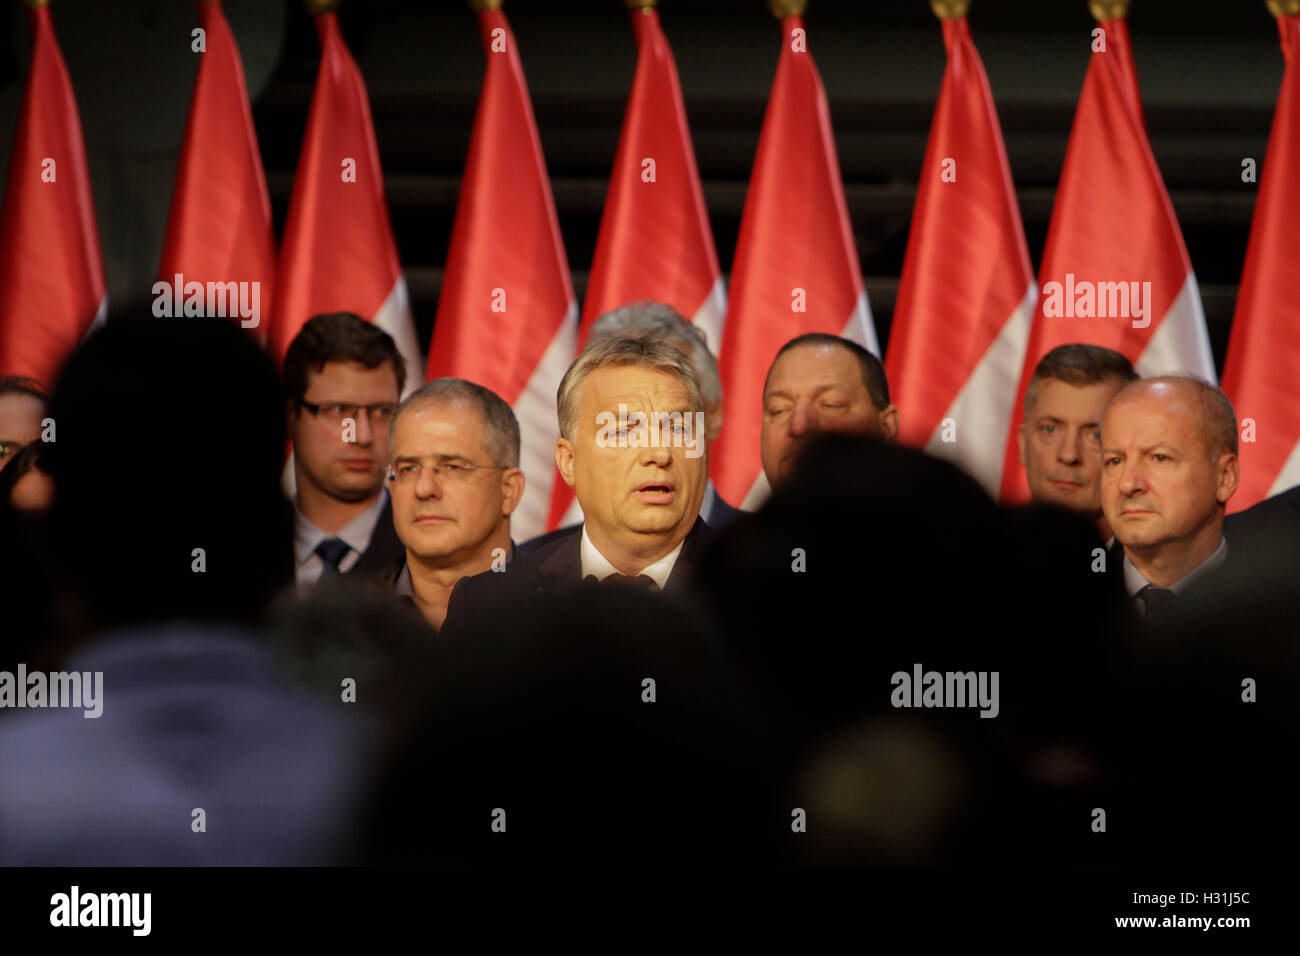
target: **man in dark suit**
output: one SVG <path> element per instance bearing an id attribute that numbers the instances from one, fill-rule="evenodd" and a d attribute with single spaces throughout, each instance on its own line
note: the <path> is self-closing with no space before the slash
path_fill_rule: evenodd
<path id="1" fill-rule="evenodd" d="M 1107 407 L 1101 425 L 1101 502 L 1106 520 L 1124 549 L 1123 572 L 1126 592 L 1147 624 L 1176 617 L 1187 592 L 1197 592 L 1224 575 L 1229 549 L 1223 533 L 1225 506 L 1238 485 L 1239 464 L 1235 413 L 1227 397 L 1214 386 L 1191 377 L 1167 376 L 1132 382 L 1117 393 Z"/>
<path id="2" fill-rule="evenodd" d="M 1292 583 L 1300 577 L 1300 486 L 1273 496 L 1225 519 L 1224 533 L 1235 557 L 1256 581 L 1265 580 L 1281 583 L 1285 579 Z"/>
<path id="3" fill-rule="evenodd" d="M 692 566 L 711 534 L 699 514 L 706 486 L 708 462 L 706 424 L 699 384 L 691 365 L 680 350 L 655 339 L 619 337 L 595 342 L 573 363 L 558 388 L 559 437 L 555 457 L 562 478 L 573 488 L 584 513 L 584 523 L 508 564 L 504 573 L 488 572 L 460 580 L 450 598 L 444 632 L 461 634 L 506 602 L 583 581 L 622 581 L 670 591 L 680 589 L 689 579 Z"/>
<path id="4" fill-rule="evenodd" d="M 296 486 L 295 564 L 298 584 L 307 585 L 336 574 L 380 577 L 404 551 L 393 525 L 391 503 L 383 482 L 389 466 L 388 427 L 396 411 L 405 382 L 405 364 L 392 339 L 383 330 L 351 313 L 316 315 L 305 324 L 286 351 L 283 371 Z"/>

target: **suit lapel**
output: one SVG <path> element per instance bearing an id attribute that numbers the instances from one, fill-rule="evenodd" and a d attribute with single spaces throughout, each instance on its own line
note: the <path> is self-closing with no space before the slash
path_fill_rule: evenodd
<path id="1" fill-rule="evenodd" d="M 554 550 L 537 565 L 538 587 L 546 587 L 558 584 L 576 583 L 581 578 L 581 526 L 577 526 L 572 533 L 559 539 L 556 543 Z"/>
<path id="2" fill-rule="evenodd" d="M 702 517 L 698 517 L 683 542 L 682 549 L 665 586 L 665 591 L 676 590 L 688 585 L 693 575 L 694 566 L 703 551 L 713 539 L 714 531 Z"/>

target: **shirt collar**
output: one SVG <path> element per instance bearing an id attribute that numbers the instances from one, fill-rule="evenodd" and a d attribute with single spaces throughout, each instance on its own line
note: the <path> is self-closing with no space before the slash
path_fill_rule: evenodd
<path id="1" fill-rule="evenodd" d="M 320 529 L 307 519 L 295 507 L 295 554 L 297 562 L 300 566 L 311 558 L 321 541 L 335 537 L 341 539 L 354 551 L 360 554 L 367 550 L 381 515 L 388 502 L 388 490 L 382 486 L 374 502 L 335 534 L 330 534 Z"/>
<path id="2" fill-rule="evenodd" d="M 1208 558 L 1172 584 L 1168 590 L 1180 595 L 1189 584 L 1223 564 L 1226 559 L 1228 549 L 1226 539 L 1221 537 L 1219 546 Z M 1150 583 L 1133 564 L 1125 551 L 1123 566 L 1126 591 L 1130 597 L 1134 596 Z"/>
<path id="3" fill-rule="evenodd" d="M 590 538 L 584 522 L 581 537 L 581 569 L 583 579 L 592 574 L 599 580 L 603 580 L 610 575 L 622 573 L 598 550 Z M 641 574 L 651 577 L 662 591 L 665 587 L 683 547 L 684 540 L 669 553 L 642 570 Z"/>

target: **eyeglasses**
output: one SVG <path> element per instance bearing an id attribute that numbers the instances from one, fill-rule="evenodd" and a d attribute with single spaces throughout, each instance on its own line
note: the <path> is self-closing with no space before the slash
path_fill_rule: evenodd
<path id="1" fill-rule="evenodd" d="M 314 416 L 338 423 L 348 419 L 357 420 L 359 412 L 365 412 L 371 421 L 378 424 L 387 424 L 393 417 L 398 407 L 398 403 L 386 402 L 367 405 L 338 403 L 310 403 L 302 400 L 299 405 L 311 412 Z"/>
<path id="2" fill-rule="evenodd" d="M 22 443 L 12 442 L 6 443 L 0 441 L 0 461 L 19 451 L 24 447 Z"/>
<path id="3" fill-rule="evenodd" d="M 431 470 L 436 477 L 451 481 L 465 481 L 477 470 L 507 470 L 508 466 L 479 465 L 458 461 L 443 461 L 434 465 L 426 465 L 413 461 L 404 461 L 389 468 L 389 479 L 401 486 L 414 486 L 425 469 Z"/>

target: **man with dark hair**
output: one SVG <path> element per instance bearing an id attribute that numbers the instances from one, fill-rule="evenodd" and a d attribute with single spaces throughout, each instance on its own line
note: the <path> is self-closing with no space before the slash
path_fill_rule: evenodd
<path id="1" fill-rule="evenodd" d="M 302 586 L 335 574 L 350 573 L 365 577 L 380 576 L 404 551 L 393 529 L 391 503 L 383 482 L 389 463 L 388 430 L 405 384 L 405 364 L 392 338 L 380 328 L 349 312 L 316 315 L 303 326 L 286 351 L 283 370 L 288 409 L 288 426 L 293 445 L 297 516 L 294 544 L 297 580 Z"/>
<path id="2" fill-rule="evenodd" d="M 885 370 L 879 359 L 856 342 L 825 333 L 807 333 L 787 342 L 778 352 L 771 365 L 764 386 L 764 405 L 760 444 L 763 472 L 772 487 L 790 472 L 807 441 L 822 432 L 865 434 L 893 442 L 898 432 L 898 409 L 891 403 Z"/>
<path id="3" fill-rule="evenodd" d="M 293 514 L 279 486 L 285 440 L 282 391 L 274 367 L 254 341 L 234 324 L 210 319 L 123 317 L 95 332 L 68 359 L 49 403 L 59 437 L 41 449 L 56 491 L 49 517 L 51 549 L 60 562 L 61 603 L 83 626 L 74 637 L 81 642 L 55 665 L 65 689 L 58 707 L 52 695 L 35 705 L 26 686 L 27 709 L 0 714 L 0 865 L 104 866 L 321 864 L 349 820 L 362 742 L 347 713 L 307 703 L 289 690 L 256 626 L 270 598 L 293 579 L 289 550 Z M 147 421 L 147 461 L 123 462 L 123 424 L 136 415 Z"/>
<path id="4" fill-rule="evenodd" d="M 520 467 L 520 432 L 514 413 L 505 401 L 483 386 L 457 378 L 439 378 L 424 384 L 403 401 L 390 424 L 391 465 L 389 483 L 396 529 L 406 551 L 388 575 L 398 593 L 409 596 L 432 627 L 442 627 L 453 588 L 462 577 L 504 567 L 512 555 L 510 517 L 523 495 L 526 479 Z"/>
<path id="5" fill-rule="evenodd" d="M 1192 377 L 1165 376 L 1127 384 L 1107 405 L 1101 428 L 1101 504 L 1115 536 L 1124 549 L 1123 573 L 1127 592 L 1147 620 L 1166 616 L 1184 590 L 1225 563 L 1228 549 L 1223 533 L 1225 505 L 1237 488 L 1239 472 L 1236 418 L 1230 402 L 1218 388 Z"/>
<path id="6" fill-rule="evenodd" d="M 1019 452 L 1034 502 L 1057 505 L 1085 517 L 1095 525 L 1103 541 L 1111 539 L 1111 529 L 1101 507 L 1099 485 L 1101 472 L 1100 423 L 1108 402 L 1125 384 L 1139 378 L 1128 359 L 1119 353 L 1096 345 L 1070 344 L 1051 349 L 1038 363 L 1026 389 L 1023 420 L 1018 431 Z"/>
<path id="7" fill-rule="evenodd" d="M 4 469 L 23 447 L 40 439 L 42 422 L 48 397 L 38 382 L 33 379 L 17 376 L 0 377 L 0 469 Z"/>

